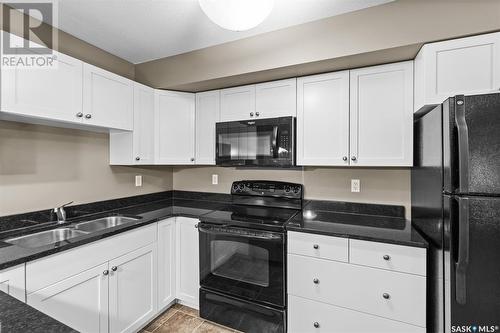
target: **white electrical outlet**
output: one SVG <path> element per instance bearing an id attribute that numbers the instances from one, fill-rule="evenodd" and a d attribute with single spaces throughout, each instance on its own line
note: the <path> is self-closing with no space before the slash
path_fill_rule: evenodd
<path id="1" fill-rule="evenodd" d="M 141 187 L 142 185 L 142 175 L 136 175 L 135 178 L 135 186 L 137 187 Z"/>
<path id="2" fill-rule="evenodd" d="M 360 192 L 360 180 L 358 179 L 351 179 L 351 192 Z"/>
<path id="3" fill-rule="evenodd" d="M 217 174 L 213 174 L 212 177 L 212 185 L 217 185 L 218 183 L 218 176 Z"/>

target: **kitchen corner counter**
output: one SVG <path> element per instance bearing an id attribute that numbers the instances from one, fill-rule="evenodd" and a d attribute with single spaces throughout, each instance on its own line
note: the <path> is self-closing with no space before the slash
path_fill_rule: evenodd
<path id="1" fill-rule="evenodd" d="M 3 292 L 0 292 L 0 332 L 4 333 L 33 332 L 41 332 L 39 333 L 51 332 L 55 333 L 78 332 L 47 315 Z"/>
<path id="2" fill-rule="evenodd" d="M 301 213 L 299 213 L 286 224 L 286 230 L 292 231 L 309 233 L 379 242 L 410 246 L 415 247 L 427 248 L 428 244 L 425 240 L 404 216 L 404 208 L 400 206 L 378 205 L 322 201 L 310 201 L 305 204 Z"/>

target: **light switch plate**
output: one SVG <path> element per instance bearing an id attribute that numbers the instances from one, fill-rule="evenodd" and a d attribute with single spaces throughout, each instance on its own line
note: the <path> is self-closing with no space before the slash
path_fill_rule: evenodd
<path id="1" fill-rule="evenodd" d="M 213 174 L 212 177 L 212 185 L 217 185 L 218 183 L 218 176 L 217 174 Z"/>
<path id="2" fill-rule="evenodd" d="M 360 180 L 358 179 L 351 179 L 351 192 L 360 192 Z"/>
<path id="3" fill-rule="evenodd" d="M 136 175 L 135 178 L 135 186 L 137 187 L 141 187 L 142 185 L 142 175 Z"/>

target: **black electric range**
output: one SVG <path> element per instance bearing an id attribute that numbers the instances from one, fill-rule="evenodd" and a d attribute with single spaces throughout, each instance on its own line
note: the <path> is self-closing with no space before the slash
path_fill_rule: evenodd
<path id="1" fill-rule="evenodd" d="M 231 190 L 232 204 L 201 216 L 198 227 L 200 247 L 200 317 L 246 332 L 285 332 L 286 314 L 286 291 L 285 287 L 286 275 L 286 241 L 285 224 L 301 211 L 303 198 L 303 187 L 299 184 L 269 181 L 241 181 L 233 183 Z"/>

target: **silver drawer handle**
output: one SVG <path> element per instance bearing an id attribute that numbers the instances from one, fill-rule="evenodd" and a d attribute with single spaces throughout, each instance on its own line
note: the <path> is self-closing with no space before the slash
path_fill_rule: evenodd
<path id="1" fill-rule="evenodd" d="M 383 258 L 384 260 L 389 261 L 391 257 L 388 255 L 384 255 Z"/>
<path id="2" fill-rule="evenodd" d="M 314 278 L 313 281 L 314 284 L 319 284 L 319 279 L 318 278 Z"/>
<path id="3" fill-rule="evenodd" d="M 384 299 L 390 299 L 390 295 L 387 293 L 383 293 L 383 295 L 382 295 Z"/>

